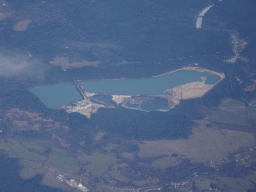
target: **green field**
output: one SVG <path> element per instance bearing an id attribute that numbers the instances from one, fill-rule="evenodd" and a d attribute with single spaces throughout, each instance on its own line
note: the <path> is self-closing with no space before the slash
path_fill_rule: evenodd
<path id="1" fill-rule="evenodd" d="M 249 106 L 248 110 L 248 114 L 249 118 L 251 118 L 256 119 L 256 107 L 252 106 Z"/>
<path id="2" fill-rule="evenodd" d="M 216 183 L 218 182 L 215 180 L 208 179 L 206 178 L 201 178 L 203 179 L 198 179 L 196 183 L 196 187 L 200 190 L 209 190 L 210 188 L 211 183 L 217 184 Z"/>
<path id="3" fill-rule="evenodd" d="M 20 173 L 20 176 L 24 179 L 30 179 L 35 176 L 39 174 L 43 174 L 42 175 L 46 173 L 47 172 L 43 169 L 42 164 L 43 163 L 32 162 L 28 160 L 19 160 L 21 161 L 19 163 L 22 167 L 19 173 Z"/>
<path id="4" fill-rule="evenodd" d="M 113 154 L 104 154 L 99 152 L 95 152 L 92 156 L 90 156 L 82 154 L 77 157 L 77 160 L 81 162 L 87 163 L 87 165 L 85 165 L 85 169 L 89 171 L 93 176 L 97 177 L 101 175 L 108 170 L 108 168 L 117 162 L 117 160 Z"/>
<path id="5" fill-rule="evenodd" d="M 134 179 L 133 184 L 137 186 L 141 186 L 151 183 L 151 181 L 149 180 L 143 180 L 141 181 L 135 180 Z"/>
<path id="6" fill-rule="evenodd" d="M 74 172 L 79 170 L 78 164 L 76 160 L 72 157 L 72 155 L 67 152 L 60 150 L 56 147 L 52 147 L 52 144 L 48 142 L 34 142 L 21 139 L 16 138 L 18 139 L 11 139 L 5 144 L 9 146 L 9 151 L 13 153 L 19 158 L 23 158 L 29 161 L 33 161 L 39 163 L 46 162 L 46 165 L 53 167 L 55 169 L 65 172 Z M 24 169 L 29 169 L 29 167 L 30 163 L 26 164 L 24 164 Z M 31 169 L 33 166 L 33 164 L 31 164 Z"/>
<path id="7" fill-rule="evenodd" d="M 129 182 L 131 181 L 129 179 L 119 174 L 117 167 L 116 169 L 114 169 L 108 172 L 107 174 L 108 174 L 112 177 L 120 182 L 130 183 Z"/>
<path id="8" fill-rule="evenodd" d="M 241 125 L 243 125 L 247 126 L 248 124 L 247 118 L 240 115 L 237 115 L 237 114 L 225 111 L 218 110 L 214 109 L 211 109 L 211 120 L 215 122 L 226 123 Z"/>
<path id="9" fill-rule="evenodd" d="M 247 178 L 237 178 L 221 177 L 217 177 L 218 182 L 217 187 L 218 185 L 218 189 L 220 189 L 224 192 L 231 192 L 229 191 L 236 192 L 246 192 L 251 189 L 254 189 L 254 184 Z M 248 177 L 247 175 L 246 177 Z"/>
<path id="10" fill-rule="evenodd" d="M 59 150 L 56 148 L 55 148 L 52 153 L 48 161 L 47 162 L 48 165 L 54 167 L 54 168 L 62 171 L 66 173 L 73 172 L 75 172 L 79 170 L 79 167 L 77 166 L 78 162 L 69 154 L 66 152 Z"/>
<path id="11" fill-rule="evenodd" d="M 23 142 L 15 139 L 9 139 L 9 142 L 7 143 L 10 147 L 16 154 L 19 158 L 23 158 L 25 159 L 32 160 L 40 162 L 42 162 L 46 160 L 46 157 L 43 156 L 37 153 L 32 151 L 23 144 Z"/>

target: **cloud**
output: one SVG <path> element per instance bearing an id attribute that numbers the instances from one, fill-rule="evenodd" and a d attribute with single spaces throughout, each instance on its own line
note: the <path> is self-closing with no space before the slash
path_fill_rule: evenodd
<path id="1" fill-rule="evenodd" d="M 1 50 L 0 57 L 0 77 L 2 78 L 15 79 L 32 80 L 36 81 L 45 79 L 44 78 L 44 73 L 46 72 L 47 68 L 40 60 L 32 57 L 28 54 L 12 53 L 3 53 Z"/>

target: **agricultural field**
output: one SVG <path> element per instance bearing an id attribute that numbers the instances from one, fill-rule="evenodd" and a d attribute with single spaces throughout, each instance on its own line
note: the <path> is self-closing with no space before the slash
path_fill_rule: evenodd
<path id="1" fill-rule="evenodd" d="M 218 110 L 214 109 L 211 109 L 211 121 L 215 122 L 224 123 L 228 123 L 232 124 L 243 125 L 247 126 L 248 124 L 247 118 L 245 115 L 244 117 L 237 114 L 225 111 Z"/>
<path id="2" fill-rule="evenodd" d="M 67 151 L 63 151 L 55 148 L 51 154 L 47 162 L 45 163 L 48 165 L 55 168 L 55 169 L 60 170 L 66 173 L 68 173 L 77 172 L 79 169 L 78 165 L 77 167 L 78 162 L 73 158 L 71 154 L 70 155 Z"/>
<path id="3" fill-rule="evenodd" d="M 199 124 L 192 129 L 193 133 L 188 139 L 166 140 L 160 140 L 139 142 L 138 145 L 140 149 L 138 155 L 138 156 L 142 158 L 148 158 L 165 156 L 154 161 L 151 165 L 157 168 L 165 168 L 176 165 L 178 163 L 183 159 L 189 158 L 196 162 L 201 162 L 204 160 L 216 160 L 226 158 L 228 154 L 234 152 L 238 150 L 242 147 L 248 147 L 256 143 L 253 134 L 245 132 L 224 129 L 220 129 L 213 125 L 208 129 L 207 125 L 212 124 L 208 121 L 202 120 L 198 121 L 195 121 Z M 224 149 L 223 146 L 227 146 Z"/>
<path id="4" fill-rule="evenodd" d="M 108 168 L 116 163 L 117 163 L 117 159 L 115 158 L 114 154 L 110 153 L 111 154 L 105 154 L 98 152 L 94 152 L 91 156 L 83 154 L 80 154 L 77 158 L 77 159 L 80 163 L 82 162 L 86 164 L 84 167 L 84 168 L 90 172 L 93 176 L 98 177 L 100 176 L 108 170 Z"/>
<path id="5" fill-rule="evenodd" d="M 251 118 L 256 119 L 256 107 L 252 106 L 249 106 L 248 109 L 248 114 L 249 118 Z"/>
<path id="6" fill-rule="evenodd" d="M 218 107 L 215 107 L 210 110 L 210 114 L 209 119 L 210 120 L 214 122 L 225 123 L 240 125 L 244 125 L 247 126 L 248 124 L 248 108 L 243 102 L 235 100 L 228 98 L 226 98 L 220 103 Z"/>
<path id="7" fill-rule="evenodd" d="M 32 149 L 35 149 L 35 146 L 32 147 L 34 148 L 29 148 L 23 143 L 26 143 L 21 140 L 15 139 L 9 139 L 7 143 L 7 144 L 17 156 L 18 157 L 24 159 L 28 159 L 33 161 L 42 162 L 46 160 L 47 158 L 45 156 L 41 155 L 37 152 Z"/>

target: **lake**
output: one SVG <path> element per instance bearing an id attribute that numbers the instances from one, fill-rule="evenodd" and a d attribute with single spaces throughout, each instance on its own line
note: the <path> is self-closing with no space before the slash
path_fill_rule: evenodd
<path id="1" fill-rule="evenodd" d="M 41 101 L 49 108 L 54 108 L 59 106 L 68 105 L 72 103 L 73 101 L 77 101 L 82 99 L 82 97 L 78 91 L 77 91 L 75 86 L 73 84 L 69 83 L 65 82 L 67 83 L 62 83 L 58 84 L 43 86 L 37 86 L 29 90 L 31 92 L 41 99 Z"/>
<path id="2" fill-rule="evenodd" d="M 202 81 L 201 77 L 207 77 L 206 84 L 214 84 L 218 82 L 221 78 L 217 75 L 213 75 L 207 72 L 200 72 L 192 70 L 180 70 L 175 72 L 155 77 L 146 78 L 142 79 L 129 79 L 107 80 L 100 80 L 84 81 L 83 84 L 84 90 L 90 93 L 99 93 L 132 95 L 164 95 L 164 91 L 175 87 L 184 84 L 197 81 Z M 40 99 L 47 107 L 52 108 L 65 105 L 70 105 L 73 101 L 77 101 L 82 99 L 82 97 L 73 84 L 69 83 L 62 83 L 58 84 L 43 86 L 37 86 L 29 90 L 31 92 L 40 98 Z"/>
<path id="3" fill-rule="evenodd" d="M 215 84 L 221 79 L 220 76 L 216 75 L 209 74 L 208 72 L 200 72 L 192 70 L 180 70 L 175 72 L 155 77 L 146 78 L 142 79 L 130 79 L 108 80 L 102 80 L 84 81 L 83 84 L 84 90 L 90 93 L 100 93 L 128 95 L 164 95 L 164 92 L 166 89 L 170 89 L 180 85 L 192 82 L 198 81 L 202 81 L 201 77 L 207 77 L 205 84 Z"/>

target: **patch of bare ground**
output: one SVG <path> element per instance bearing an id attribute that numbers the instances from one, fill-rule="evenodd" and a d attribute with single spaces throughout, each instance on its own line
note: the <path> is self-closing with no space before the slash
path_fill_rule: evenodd
<path id="1" fill-rule="evenodd" d="M 77 112 L 87 117 L 88 118 L 90 118 L 92 113 L 96 113 L 100 107 L 105 108 L 105 106 L 101 104 L 95 103 L 90 100 L 90 98 L 86 98 L 83 100 L 74 102 L 73 105 L 66 106 L 60 107 L 63 108 L 67 111 L 65 112 L 72 113 Z"/>
<path id="2" fill-rule="evenodd" d="M 201 97 L 204 95 L 214 87 L 216 85 L 213 85 L 205 84 L 205 80 L 202 82 L 194 82 L 188 83 L 180 86 L 174 87 L 176 88 L 166 90 L 165 93 L 173 98 L 178 100 L 187 99 L 191 99 Z"/>
<path id="3" fill-rule="evenodd" d="M 90 66 L 97 67 L 103 62 L 99 60 L 95 61 L 90 61 L 84 60 L 80 62 L 70 62 L 68 57 L 55 57 L 53 61 L 50 61 L 50 64 L 56 66 L 60 66 L 64 71 L 71 68 L 77 67 L 81 67 Z"/>
<path id="4" fill-rule="evenodd" d="M 127 98 L 132 97 L 129 95 L 112 95 L 112 101 L 113 101 L 118 105 L 125 102 Z"/>
<path id="5" fill-rule="evenodd" d="M 223 123 L 214 122 L 215 125 L 221 129 L 227 129 L 231 130 L 244 132 L 248 132 L 252 133 L 253 132 L 251 126 L 239 125 L 235 124 Z"/>
<path id="6" fill-rule="evenodd" d="M 105 133 L 101 131 L 96 135 L 94 140 L 97 141 L 101 140 L 106 133 Z"/>
<path id="7" fill-rule="evenodd" d="M 39 117 L 37 113 L 33 112 L 24 111 L 17 108 L 11 108 L 13 109 L 8 110 L 5 112 L 5 116 L 11 118 L 18 118 L 24 115 L 28 116 L 33 119 L 36 120 L 41 120 L 41 118 Z"/>
<path id="8" fill-rule="evenodd" d="M 3 20 L 11 15 L 10 13 L 0 13 L 0 20 Z"/>
<path id="9" fill-rule="evenodd" d="M 16 31 L 26 31 L 28 29 L 28 25 L 33 21 L 30 20 L 24 20 L 20 21 L 13 26 L 13 30 Z"/>
<path id="10" fill-rule="evenodd" d="M 35 125 L 37 124 L 30 126 L 29 125 L 27 121 L 23 121 L 21 120 L 22 121 L 16 120 L 14 120 L 13 123 L 13 129 L 21 131 L 27 131 L 29 130 L 40 131 L 39 126 L 40 125 Z"/>
<path id="11" fill-rule="evenodd" d="M 61 146 L 65 148 L 70 147 L 70 144 L 68 144 L 65 142 L 66 141 L 62 139 L 54 134 L 52 134 L 52 140 L 57 140 L 60 144 Z"/>
<path id="12" fill-rule="evenodd" d="M 28 125 L 27 121 L 19 121 L 15 120 L 14 119 L 13 124 L 17 126 L 23 126 L 21 127 L 26 126 Z"/>
<path id="13" fill-rule="evenodd" d="M 218 108 L 221 110 L 229 112 L 240 113 L 247 113 L 247 109 L 248 110 L 244 102 L 236 100 L 234 100 L 230 98 L 225 98 L 225 100 L 224 98 L 220 104 L 219 104 Z"/>
<path id="14" fill-rule="evenodd" d="M 17 108 L 11 108 L 13 109 L 2 111 L 4 110 L 0 110 L 2 113 L 3 117 L 11 121 L 12 127 L 18 130 L 34 130 L 39 131 L 42 126 L 45 128 L 55 129 L 63 127 L 62 128 L 66 130 L 70 129 L 66 126 L 61 126 L 59 122 L 56 122 L 51 119 L 42 118 L 38 113 L 34 112 L 24 111 Z"/>
<path id="15" fill-rule="evenodd" d="M 179 104 L 179 101 L 183 99 L 189 99 L 198 98 L 203 96 L 221 81 L 225 78 L 225 74 L 224 73 L 220 73 L 206 69 L 198 67 L 185 67 L 183 68 L 171 71 L 167 73 L 162 74 L 162 75 L 172 73 L 181 70 L 193 70 L 201 72 L 207 72 L 211 74 L 220 76 L 221 78 L 218 82 L 212 85 L 210 84 L 205 84 L 206 78 L 207 77 L 202 77 L 200 78 L 204 81 L 200 82 L 193 82 L 182 85 L 171 89 L 167 89 L 165 92 L 165 94 L 169 96 L 168 100 L 171 100 L 175 105 Z"/>
<path id="16" fill-rule="evenodd" d="M 206 69 L 198 67 L 186 67 L 179 69 L 169 72 L 170 73 L 181 70 L 193 70 L 201 72 L 207 72 L 210 74 L 217 75 L 221 77 L 221 78 L 217 83 L 213 84 L 205 84 L 205 82 L 207 78 L 206 77 L 202 77 L 200 78 L 204 81 L 200 82 L 193 82 L 182 85 L 176 87 L 171 89 L 167 89 L 165 92 L 169 97 L 176 100 L 189 99 L 198 98 L 203 96 L 221 81 L 225 78 L 225 74 L 224 73 L 220 73 Z"/>
<path id="17" fill-rule="evenodd" d="M 196 162 L 201 162 L 204 160 L 219 160 L 227 157 L 228 154 L 236 151 L 243 147 L 248 147 L 256 143 L 253 134 L 245 132 L 223 129 L 219 129 L 218 127 L 214 126 L 207 128 L 208 121 L 200 120 L 201 121 L 196 121 L 199 125 L 193 128 L 193 134 L 188 139 L 168 140 L 146 141 L 138 143 L 139 150 L 138 156 L 142 158 L 147 158 L 161 156 L 166 155 L 168 156 L 154 161 L 151 166 L 159 168 L 165 168 L 178 164 L 182 159 L 189 158 Z"/>

